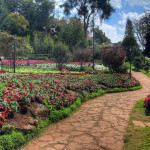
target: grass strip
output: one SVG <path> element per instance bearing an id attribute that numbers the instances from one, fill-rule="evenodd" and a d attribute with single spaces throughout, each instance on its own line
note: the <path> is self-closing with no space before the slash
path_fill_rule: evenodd
<path id="1" fill-rule="evenodd" d="M 128 125 L 126 132 L 125 137 L 124 143 L 123 150 L 150 150 L 150 127 L 141 127 L 137 126 L 132 123 L 133 120 L 144 122 L 150 122 L 150 116 L 146 116 L 145 113 L 145 108 L 143 107 L 144 99 L 140 99 L 142 100 L 138 101 L 134 108 L 133 108 Z"/>

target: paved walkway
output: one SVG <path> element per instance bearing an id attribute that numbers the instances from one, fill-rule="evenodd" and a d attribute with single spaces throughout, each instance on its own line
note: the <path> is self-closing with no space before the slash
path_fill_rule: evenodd
<path id="1" fill-rule="evenodd" d="M 82 104 L 81 109 L 74 113 L 70 117 L 53 126 L 48 128 L 41 136 L 34 140 L 26 146 L 23 150 L 121 150 L 123 143 L 123 136 L 129 120 L 132 109 L 136 102 L 142 98 L 147 96 L 150 92 L 150 79 L 143 74 L 138 72 L 133 72 L 133 76 L 140 81 L 143 87 L 141 90 L 126 92 L 106 94 L 103 96 L 94 99 Z"/>

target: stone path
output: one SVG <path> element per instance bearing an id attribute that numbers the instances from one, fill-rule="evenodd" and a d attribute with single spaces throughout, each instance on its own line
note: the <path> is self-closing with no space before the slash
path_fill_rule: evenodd
<path id="1" fill-rule="evenodd" d="M 103 96 L 94 99 L 82 104 L 81 109 L 74 113 L 68 118 L 47 129 L 41 136 L 34 140 L 25 147 L 24 146 L 23 150 L 121 150 L 123 143 L 123 136 L 129 120 L 132 109 L 136 102 L 142 98 L 147 96 L 150 92 L 150 79 L 143 74 L 139 72 L 133 72 L 133 76 L 140 81 L 143 87 L 141 90 L 126 92 L 106 94 Z"/>

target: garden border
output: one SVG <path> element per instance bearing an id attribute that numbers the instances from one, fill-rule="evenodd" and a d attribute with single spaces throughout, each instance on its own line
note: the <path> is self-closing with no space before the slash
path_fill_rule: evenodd
<path id="1" fill-rule="evenodd" d="M 92 93 L 89 95 L 87 95 L 84 97 L 80 95 L 79 96 L 76 100 L 70 107 L 66 108 L 62 107 L 62 109 L 58 110 L 52 108 L 49 108 L 51 113 L 50 112 L 49 118 L 43 121 L 43 120 L 40 121 L 36 128 L 31 131 L 30 130 L 27 134 L 23 135 L 23 133 L 18 131 L 13 131 L 11 135 L 4 135 L 0 136 L 0 150 L 15 150 L 19 149 L 24 146 L 31 140 L 38 136 L 48 125 L 55 123 L 69 116 L 81 106 L 82 102 L 88 101 L 89 100 L 103 95 L 106 93 L 113 93 L 118 92 L 133 91 L 138 90 L 142 88 L 142 85 L 139 86 L 130 88 L 117 88 L 106 90 L 99 89 L 97 93 Z"/>

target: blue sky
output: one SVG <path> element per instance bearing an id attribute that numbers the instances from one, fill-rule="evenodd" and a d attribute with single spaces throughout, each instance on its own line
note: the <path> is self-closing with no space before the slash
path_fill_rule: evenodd
<path id="1" fill-rule="evenodd" d="M 110 39 L 111 39 L 112 44 L 123 40 L 124 36 L 124 32 L 127 18 L 129 17 L 132 21 L 140 19 L 141 16 L 143 15 L 144 11 L 150 11 L 150 0 L 111 0 L 111 2 L 112 6 L 116 9 L 115 13 L 112 14 L 109 20 L 106 20 L 102 22 L 104 23 L 100 23 L 99 19 L 96 19 L 96 25 L 100 26 L 100 28 L 104 33 L 105 31 L 106 36 Z M 60 10 L 59 5 L 62 4 L 63 0 L 56 0 L 56 8 L 58 13 L 57 14 L 60 18 L 62 15 L 62 10 Z M 72 12 L 75 13 L 75 10 Z"/>

